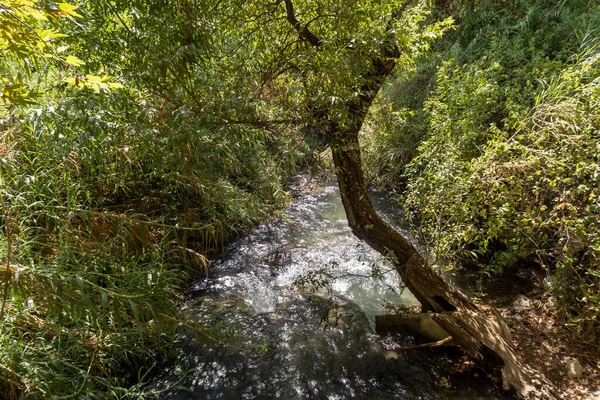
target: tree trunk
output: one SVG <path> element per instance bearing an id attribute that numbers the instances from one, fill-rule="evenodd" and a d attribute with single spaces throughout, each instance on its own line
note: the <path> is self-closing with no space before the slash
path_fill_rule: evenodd
<path id="1" fill-rule="evenodd" d="M 369 109 L 387 76 L 392 72 L 400 52 L 390 36 L 390 41 L 382 43 L 382 47 L 370 61 L 370 67 L 357 77 L 357 83 L 354 91 L 357 95 L 347 103 L 348 118 L 338 118 L 335 111 L 324 106 L 319 111 L 319 122 L 329 135 L 335 168 L 343 204 L 349 224 L 354 234 L 384 255 L 392 258 L 395 267 L 406 286 L 422 304 L 422 311 L 432 311 L 432 319 L 448 332 L 465 352 L 478 361 L 502 367 L 502 373 L 505 389 L 513 388 L 520 396 L 525 397 L 533 393 L 541 397 L 541 392 L 534 385 L 541 387 L 540 382 L 534 382 L 533 373 L 522 365 L 507 342 L 507 329 L 496 313 L 496 319 L 483 316 L 477 306 L 463 294 L 448 284 L 433 270 L 410 242 L 381 219 L 374 209 L 368 197 L 362 169 L 358 136 Z M 287 20 L 301 39 L 317 50 L 325 43 L 297 19 L 292 0 L 284 0 Z M 403 12 L 401 7 L 396 13 Z"/>
<path id="2" fill-rule="evenodd" d="M 396 269 L 406 286 L 421 303 L 423 312 L 433 312 L 432 318 L 450 334 L 458 345 L 469 355 L 481 363 L 502 368 L 502 375 L 505 389 L 513 388 L 520 397 L 544 397 L 542 381 L 534 379 L 534 372 L 528 369 L 517 359 L 511 346 L 506 339 L 506 327 L 501 320 L 483 316 L 479 308 L 462 293 L 450 285 L 430 267 L 425 259 L 408 240 L 384 221 L 374 210 L 367 193 L 361 162 L 360 148 L 358 136 L 369 108 L 382 83 L 393 67 L 393 62 L 374 61 L 372 70 L 363 76 L 365 84 L 356 90 L 361 95 L 348 105 L 352 123 L 343 126 L 329 122 L 330 144 L 342 200 L 350 227 L 354 234 L 382 254 L 391 258 Z"/>
<path id="3" fill-rule="evenodd" d="M 398 232 L 387 224 L 374 210 L 367 194 L 361 163 L 358 134 L 339 132 L 333 132 L 330 143 L 343 205 L 346 212 L 349 225 L 356 236 L 363 240 L 376 250 L 386 256 L 391 256 L 394 261 L 394 265 L 407 287 L 421 303 L 424 311 L 432 311 L 436 312 L 453 311 L 459 308 L 474 311 L 478 308 L 465 296 L 449 285 L 427 265 L 425 260 L 411 243 Z"/>

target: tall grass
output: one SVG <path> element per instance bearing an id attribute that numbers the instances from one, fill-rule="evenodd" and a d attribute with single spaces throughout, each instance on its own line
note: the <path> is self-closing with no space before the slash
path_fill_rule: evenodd
<path id="1" fill-rule="evenodd" d="M 164 109 L 160 102 L 132 90 L 96 93 L 83 90 L 62 100 L 48 100 L 44 105 L 8 110 L 0 123 L 0 203 L 3 230 L 0 235 L 0 275 L 2 279 L 0 325 L 0 392 L 7 398 L 105 398 L 134 397 L 148 370 L 173 342 L 182 287 L 190 276 L 207 273 L 210 256 L 216 254 L 227 239 L 267 216 L 285 201 L 283 186 L 299 155 L 286 149 L 293 138 L 284 132 L 277 136 L 244 127 L 204 127 L 201 117 L 182 109 Z"/>

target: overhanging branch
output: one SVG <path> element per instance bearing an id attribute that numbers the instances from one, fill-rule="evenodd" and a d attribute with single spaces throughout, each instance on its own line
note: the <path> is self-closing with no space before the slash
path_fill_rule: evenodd
<path id="1" fill-rule="evenodd" d="M 320 39 L 309 30 L 307 26 L 302 24 L 296 17 L 296 16 L 292 0 L 284 0 L 286 9 L 287 17 L 288 22 L 291 24 L 298 33 L 300 37 L 315 47 L 319 47 L 322 43 L 321 39 Z"/>

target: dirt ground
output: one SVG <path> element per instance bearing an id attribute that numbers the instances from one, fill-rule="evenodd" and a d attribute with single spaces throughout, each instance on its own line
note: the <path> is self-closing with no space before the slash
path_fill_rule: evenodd
<path id="1" fill-rule="evenodd" d="M 467 292 L 482 308 L 495 307 L 500 311 L 512 334 L 514 347 L 521 360 L 539 372 L 543 373 L 552 386 L 551 391 L 557 399 L 574 400 L 579 399 L 600 400 L 600 345 L 587 342 L 576 332 L 574 327 L 570 327 L 561 321 L 555 308 L 553 299 L 543 286 L 543 276 L 534 274 L 530 268 L 519 271 L 514 271 L 508 276 L 494 279 L 483 277 L 476 273 L 460 272 L 461 289 Z M 576 359 L 581 366 L 581 376 L 573 377 L 568 374 L 569 365 L 573 365 Z"/>

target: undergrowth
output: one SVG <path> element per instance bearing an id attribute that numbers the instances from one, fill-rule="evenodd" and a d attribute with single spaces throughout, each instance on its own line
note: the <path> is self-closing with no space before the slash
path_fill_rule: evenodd
<path id="1" fill-rule="evenodd" d="M 600 125 L 600 43 L 600 10 L 594 1 L 566 1 L 522 0 L 514 2 L 485 1 L 475 4 L 459 1 L 443 2 L 437 12 L 453 14 L 457 28 L 430 54 L 423 57 L 415 70 L 397 76 L 381 96 L 365 135 L 367 168 L 374 182 L 403 189 L 407 214 L 414 224 L 414 231 L 438 259 L 443 258 L 455 265 L 476 265 L 483 274 L 495 275 L 515 267 L 542 269 L 546 272 L 558 307 L 566 322 L 594 341 L 599 337 L 600 283 L 598 222 L 599 218 L 599 185 L 598 132 Z"/>
<path id="2" fill-rule="evenodd" d="M 242 127 L 205 128 L 198 117 L 184 109 L 170 109 L 166 120 L 155 100 L 134 91 L 124 89 L 110 92 L 82 90 L 65 98 L 7 111 L 1 122 L 0 205 L 3 211 L 1 237 L 2 310 L 0 314 L 0 392 L 6 398 L 136 398 L 148 372 L 159 357 L 171 347 L 178 323 L 178 303 L 184 282 L 196 274 L 206 274 L 210 257 L 218 252 L 225 241 L 271 214 L 285 202 L 284 186 L 300 154 L 289 150 L 293 136 L 283 133 L 273 136 L 263 131 Z"/>

